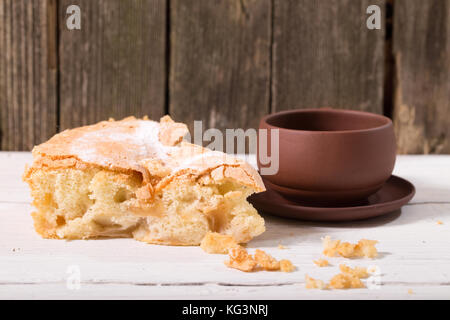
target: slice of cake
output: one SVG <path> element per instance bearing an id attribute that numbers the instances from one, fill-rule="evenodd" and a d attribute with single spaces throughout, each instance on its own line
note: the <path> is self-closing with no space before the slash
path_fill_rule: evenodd
<path id="1" fill-rule="evenodd" d="M 36 231 L 45 238 L 84 239 L 102 237 L 132 237 L 143 242 L 173 245 L 198 245 L 209 231 L 232 236 L 238 243 L 244 243 L 265 231 L 264 221 L 246 199 L 251 193 L 265 191 L 261 178 L 255 169 L 245 162 L 221 152 L 214 151 L 183 141 L 183 136 L 188 132 L 186 125 L 174 122 L 168 115 L 158 122 L 131 117 L 118 121 L 105 121 L 92 125 L 64 131 L 33 149 L 34 162 L 25 172 L 23 177 L 30 187 L 36 212 L 32 213 Z"/>

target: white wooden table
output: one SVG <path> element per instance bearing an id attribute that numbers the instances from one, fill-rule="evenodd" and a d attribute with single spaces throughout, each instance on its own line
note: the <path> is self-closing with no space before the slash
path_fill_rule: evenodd
<path id="1" fill-rule="evenodd" d="M 265 216 L 267 231 L 249 244 L 250 252 L 259 247 L 279 259 L 290 259 L 298 269 L 291 273 L 269 272 L 245 273 L 224 267 L 225 256 L 205 254 L 199 247 L 173 247 L 150 245 L 130 239 L 123 239 L 76 241 L 48 240 L 40 238 L 34 231 L 30 214 L 32 210 L 28 187 L 20 180 L 25 163 L 31 162 L 31 153 L 11 153 L 1 152 L 0 157 L 0 298 L 63 299 L 122 298 L 143 299 L 359 299 L 373 298 L 394 299 L 412 299 L 425 298 L 450 299 L 450 156 L 399 156 L 394 173 L 408 179 L 416 186 L 417 192 L 412 201 L 399 212 L 366 221 L 333 224 L 304 222 Z M 311 261 L 321 256 L 321 237 L 326 235 L 343 240 L 354 241 L 364 238 L 379 240 L 380 258 L 373 260 L 362 259 L 352 260 L 331 257 L 332 267 L 318 268 Z M 304 286 L 305 273 L 325 281 L 338 272 L 338 264 L 343 261 L 350 265 L 377 266 L 381 275 L 370 278 L 368 289 L 338 290 L 307 290 Z M 79 272 L 81 282 L 78 289 L 76 277 Z M 277 248 L 280 243 L 288 248 L 283 250 Z"/>

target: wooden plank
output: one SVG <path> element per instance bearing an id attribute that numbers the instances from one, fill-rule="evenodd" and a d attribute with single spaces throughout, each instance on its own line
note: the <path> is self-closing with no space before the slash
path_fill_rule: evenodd
<path id="1" fill-rule="evenodd" d="M 385 0 L 379 0 L 330 0 L 326 1 L 314 0 L 289 0 L 287 1 L 274 1 L 273 83 L 272 81 L 273 99 L 272 109 L 276 111 L 288 109 L 301 108 L 330 107 L 362 110 L 383 113 L 383 75 L 385 30 L 384 25 Z M 367 16 L 366 11 L 369 5 L 379 5 L 382 13 L 382 30 L 369 30 L 366 25 Z"/>
<path id="2" fill-rule="evenodd" d="M 394 116 L 399 152 L 404 153 L 450 153 L 450 11 L 450 0 L 435 1 L 405 0 L 396 0 L 394 4 L 394 52 L 396 71 L 396 82 Z"/>
<path id="3" fill-rule="evenodd" d="M 56 16 L 56 1 L 1 0 L 0 5 L 0 127 L 0 149 L 5 150 L 31 150 L 32 146 L 46 140 L 56 132 L 57 117 L 57 70 L 55 60 L 57 55 L 56 46 L 56 27 L 54 23 Z"/>
<path id="4" fill-rule="evenodd" d="M 0 215 L 4 222 L 0 227 L 0 292 L 5 292 L 4 286 L 14 289 L 16 297 L 27 294 L 30 284 L 42 289 L 42 299 L 49 295 L 52 283 L 60 288 L 61 297 L 69 297 L 75 293 L 66 287 L 68 266 L 78 266 L 81 274 L 81 287 L 85 293 L 85 299 L 100 295 L 108 296 L 104 289 L 116 285 L 121 285 L 123 297 L 134 298 L 138 294 L 132 289 L 139 286 L 150 287 L 172 287 L 174 295 L 184 293 L 183 287 L 193 285 L 193 296 L 200 297 L 202 289 L 211 288 L 210 297 L 227 293 L 238 298 L 242 289 L 264 287 L 268 290 L 277 287 L 298 288 L 294 296 L 278 291 L 267 298 L 304 298 L 311 294 L 304 286 L 304 274 L 327 281 L 338 272 L 338 264 L 343 263 L 353 266 L 377 266 L 381 272 L 381 292 L 396 297 L 403 296 L 410 287 L 417 293 L 423 287 L 435 287 L 436 291 L 428 290 L 429 295 L 440 293 L 437 289 L 446 287 L 447 296 L 450 288 L 449 283 L 450 254 L 446 249 L 450 244 L 448 234 L 450 227 L 449 204 L 430 204 L 407 206 L 399 213 L 365 221 L 339 224 L 339 228 L 334 224 L 304 222 L 265 216 L 268 231 L 248 244 L 248 249 L 252 254 L 256 248 L 266 251 L 278 259 L 290 259 L 297 268 L 293 273 L 261 272 L 249 274 L 227 268 L 223 263 L 225 255 L 208 255 L 198 247 L 174 247 L 151 245 L 130 239 L 71 241 L 41 239 L 34 231 L 30 214 L 31 206 L 23 204 L 1 204 Z M 320 257 L 322 249 L 321 237 L 329 234 L 332 238 L 355 242 L 363 237 L 381 241 L 377 246 L 381 253 L 380 259 L 359 259 L 350 261 L 343 258 L 330 258 L 331 266 L 326 268 L 317 268 L 311 261 Z M 356 297 L 362 294 L 368 298 L 380 294 L 379 290 L 363 289 L 351 291 L 350 297 Z M 316 294 L 320 297 L 343 297 L 345 293 L 333 291 Z M 242 291 L 250 297 L 256 298 L 261 295 L 261 291 L 251 292 Z M 148 298 L 157 298 L 157 291 L 148 291 Z M 279 242 L 288 248 L 284 250 L 277 249 Z M 434 272 L 428 272 L 431 264 Z M 229 288 L 228 292 L 223 291 L 224 287 Z M 440 226 L 437 221 L 444 222 Z"/>
<path id="5" fill-rule="evenodd" d="M 233 0 L 199 0 L 195 1 L 173 0 L 171 4 L 171 27 L 170 98 L 170 114 L 177 120 L 186 122 L 192 127 L 192 120 L 203 120 L 203 128 L 242 128 L 257 127 L 259 118 L 269 111 L 270 52 L 271 7 L 270 0 L 247 0 L 243 1 Z"/>
<path id="6" fill-rule="evenodd" d="M 403 207 L 401 211 L 373 219 L 335 224 L 298 221 L 265 215 L 267 231 L 247 244 L 251 254 L 257 248 L 264 250 L 279 259 L 290 259 L 297 268 L 293 273 L 267 272 L 246 273 L 227 268 L 223 263 L 225 256 L 205 254 L 199 247 L 184 247 L 151 245 L 130 239 L 75 240 L 71 241 L 42 239 L 34 230 L 30 213 L 32 209 L 28 189 L 20 179 L 24 164 L 32 159 L 30 153 L 2 152 L 0 156 L 0 284 L 0 298 L 100 298 L 190 298 L 305 299 L 315 298 L 320 299 L 426 298 L 445 299 L 450 295 L 450 251 L 445 249 L 450 245 L 450 222 L 448 193 L 450 189 L 450 156 L 399 156 L 395 173 L 410 179 L 417 186 L 417 194 L 412 203 Z M 327 281 L 336 274 L 340 263 L 356 266 L 377 266 L 381 273 L 379 287 L 356 290 L 305 290 L 304 274 Z M 375 239 L 381 241 L 377 246 L 381 254 L 377 259 L 358 259 L 330 258 L 331 267 L 318 268 L 311 261 L 320 257 L 322 249 L 321 237 L 329 235 L 333 238 L 354 242 L 362 238 Z M 80 290 L 71 290 L 67 286 L 69 266 L 78 266 L 80 271 Z M 282 251 L 278 247 L 279 242 L 288 248 Z M 407 294 L 410 288 L 415 294 Z M 434 272 L 429 272 L 431 265 Z"/>
<path id="7" fill-rule="evenodd" d="M 64 280 L 58 283 L 24 284 L 1 284 L 0 299 L 50 299 L 54 300 L 65 299 L 87 299 L 91 300 L 98 299 L 127 299 L 146 300 L 150 299 L 161 300 L 208 300 L 212 299 L 229 300 L 276 300 L 280 299 L 287 300 L 295 299 L 308 300 L 363 300 L 368 299 L 403 300 L 447 299 L 450 294 L 450 286 L 444 284 L 440 285 L 408 284 L 384 284 L 380 290 L 310 290 L 304 289 L 304 284 L 300 282 L 296 283 L 268 286 L 243 286 L 235 287 L 224 284 L 185 284 L 178 286 L 172 284 L 168 285 L 162 285 L 142 284 L 136 285 L 124 283 L 82 283 L 80 290 L 68 290 Z M 277 314 L 269 308 L 269 315 Z M 168 312 L 166 316 L 172 314 Z"/>
<path id="8" fill-rule="evenodd" d="M 198 247 L 159 246 L 124 238 L 64 241 L 43 239 L 34 231 L 30 212 L 32 208 L 27 204 L 6 203 L 0 206 L 0 215 L 4 222 L 0 226 L 0 284 L 19 283 L 65 284 L 67 266 L 79 265 L 83 283 L 136 285 L 140 283 L 154 286 L 161 285 L 205 284 L 228 285 L 232 287 L 265 285 L 270 286 L 297 284 L 300 295 L 305 295 L 304 284 L 304 273 L 327 280 L 337 272 L 339 263 L 363 266 L 377 265 L 381 270 L 383 283 L 387 286 L 406 285 L 430 285 L 449 284 L 450 252 L 444 249 L 449 246 L 450 217 L 447 213 L 450 208 L 450 204 L 426 204 L 405 206 L 400 213 L 363 221 L 340 223 L 338 228 L 332 223 L 303 222 L 265 215 L 267 231 L 250 242 L 247 247 L 251 253 L 258 248 L 266 251 L 278 259 L 290 259 L 297 268 L 294 273 L 265 272 L 245 273 L 226 267 L 223 263 L 227 256 L 206 254 Z M 321 238 L 328 234 L 334 239 L 356 242 L 362 238 L 377 239 L 380 258 L 350 260 L 338 257 L 330 258 L 331 268 L 317 268 L 312 261 L 321 256 L 322 248 Z M 277 247 L 280 243 L 288 249 L 282 250 Z M 433 272 L 427 272 L 433 264 Z"/>
<path id="9" fill-rule="evenodd" d="M 166 67 L 166 0 L 101 0 L 97 1 L 85 0 L 59 0 L 60 20 L 60 113 L 61 129 L 94 123 L 111 117 L 120 118 L 132 115 L 140 117 L 144 115 L 157 119 L 165 113 Z M 67 9 L 68 5 L 78 5 L 81 10 L 81 30 L 70 30 L 66 27 Z"/>

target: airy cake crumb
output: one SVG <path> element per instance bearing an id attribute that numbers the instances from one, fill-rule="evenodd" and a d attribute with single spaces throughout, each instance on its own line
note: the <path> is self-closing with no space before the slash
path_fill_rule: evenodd
<path id="1" fill-rule="evenodd" d="M 331 236 L 326 236 L 323 240 L 323 254 L 330 257 L 333 257 L 337 255 L 347 258 L 363 257 L 372 258 L 376 257 L 378 254 L 377 250 L 375 246 L 379 241 L 373 240 L 363 239 L 359 240 L 357 244 L 352 244 L 348 242 L 342 242 L 339 240 L 331 240 Z"/>
<path id="2" fill-rule="evenodd" d="M 338 248 L 340 244 L 340 240 L 331 240 L 331 236 L 327 236 L 322 239 L 323 249 L 323 254 L 326 256 L 332 257 L 336 255 L 337 251 Z"/>
<path id="3" fill-rule="evenodd" d="M 306 284 L 306 288 L 310 289 L 315 288 L 323 289 L 324 288 L 341 289 L 360 288 L 364 288 L 365 286 L 363 282 L 359 279 L 370 277 L 366 267 L 356 267 L 352 268 L 344 264 L 340 264 L 339 266 L 341 273 L 338 274 L 332 277 L 328 284 L 326 284 L 321 280 L 317 280 L 312 278 L 307 275 L 305 277 Z"/>
<path id="4" fill-rule="evenodd" d="M 246 272 L 260 270 L 273 271 L 292 272 L 295 268 L 291 262 L 291 261 L 284 259 L 279 261 L 274 258 L 262 250 L 256 249 L 254 256 L 250 255 L 242 246 L 238 246 L 233 248 L 229 249 L 229 260 L 224 262 L 228 267 L 237 269 Z"/>
<path id="5" fill-rule="evenodd" d="M 363 282 L 358 277 L 348 273 L 339 273 L 331 278 L 331 279 L 327 285 L 324 281 L 312 278 L 305 274 L 305 279 L 306 283 L 305 285 L 307 289 L 326 289 L 330 288 L 335 289 L 365 288 L 365 286 Z"/>
<path id="6" fill-rule="evenodd" d="M 305 275 L 305 287 L 308 289 L 320 289 L 322 290 L 327 288 L 327 287 L 324 281 L 312 278 L 307 275 Z"/>
<path id="7" fill-rule="evenodd" d="M 230 249 L 239 246 L 235 239 L 230 235 L 223 235 L 218 233 L 212 232 L 208 232 L 202 240 L 200 246 L 205 252 L 213 254 L 227 254 Z"/>
<path id="8" fill-rule="evenodd" d="M 280 260 L 280 270 L 283 272 L 291 272 L 295 270 L 295 268 L 291 261 L 286 259 L 282 259 L 284 260 Z"/>
<path id="9" fill-rule="evenodd" d="M 335 275 L 330 281 L 328 285 L 330 288 L 337 289 L 341 289 L 360 288 L 364 288 L 365 286 L 362 281 L 358 277 L 348 273 L 341 273 L 336 275 Z"/>
<path id="10" fill-rule="evenodd" d="M 263 251 L 258 249 L 256 249 L 254 256 L 254 258 L 258 265 L 265 270 L 269 271 L 273 271 L 280 270 L 280 262 L 278 261 L 270 255 Z"/>
<path id="11" fill-rule="evenodd" d="M 225 261 L 225 265 L 229 266 L 228 267 L 237 269 L 245 272 L 249 272 L 254 271 L 254 270 L 257 265 L 256 261 L 253 258 L 245 249 L 240 246 L 237 247 L 229 249 L 229 260 Z"/>
<path id="12" fill-rule="evenodd" d="M 313 260 L 313 263 L 318 266 L 321 267 L 329 266 L 329 261 L 325 259 L 320 259 L 316 260 Z"/>
<path id="13" fill-rule="evenodd" d="M 361 279 L 362 278 L 364 279 L 369 277 L 369 274 L 366 267 L 360 267 L 356 266 L 355 268 L 352 268 L 344 264 L 340 264 L 339 267 L 342 273 L 348 274 L 359 278 Z"/>

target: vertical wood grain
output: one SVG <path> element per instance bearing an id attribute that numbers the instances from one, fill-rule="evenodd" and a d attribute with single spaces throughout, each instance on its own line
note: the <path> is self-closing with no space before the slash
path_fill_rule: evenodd
<path id="1" fill-rule="evenodd" d="M 176 120 L 185 121 L 191 126 L 193 120 L 204 120 L 204 127 L 227 128 L 239 128 L 257 127 L 259 118 L 269 111 L 271 8 L 270 0 L 198 0 L 194 1 L 172 0 L 171 5 L 170 41 L 171 45 L 170 76 L 170 113 Z"/>
<path id="2" fill-rule="evenodd" d="M 433 1 L 406 0 L 395 0 L 394 5 L 394 50 L 396 77 L 396 82 L 394 112 L 394 120 L 398 143 L 398 149 L 400 153 L 450 153 L 450 0 Z"/>
<path id="3" fill-rule="evenodd" d="M 60 22 L 60 120 L 62 129 L 89 124 L 112 117 L 118 119 L 132 115 L 139 117 L 145 115 L 157 119 L 164 114 L 165 108 L 166 72 L 166 0 L 100 0 L 96 1 L 86 0 L 60 0 L 60 16 L 64 18 Z M 67 7 L 74 4 L 81 8 L 81 30 L 68 30 L 66 26 Z"/>
<path id="4" fill-rule="evenodd" d="M 56 29 L 51 25 L 56 16 L 56 0 L 41 1 L 37 0 L 0 0 L 0 146 L 1 150 L 31 150 L 32 146 L 40 143 L 51 137 L 56 131 L 57 117 L 57 69 L 52 60 L 57 55 L 55 43 L 57 34 L 51 31 Z"/>
<path id="5" fill-rule="evenodd" d="M 288 0 L 274 2 L 273 84 L 273 111 L 298 108 L 334 107 L 369 111 L 383 113 L 383 85 L 385 21 L 385 0 L 329 0 L 325 1 L 315 0 Z M 382 30 L 369 30 L 366 26 L 367 15 L 365 10 L 372 4 L 379 5 L 382 11 Z"/>

